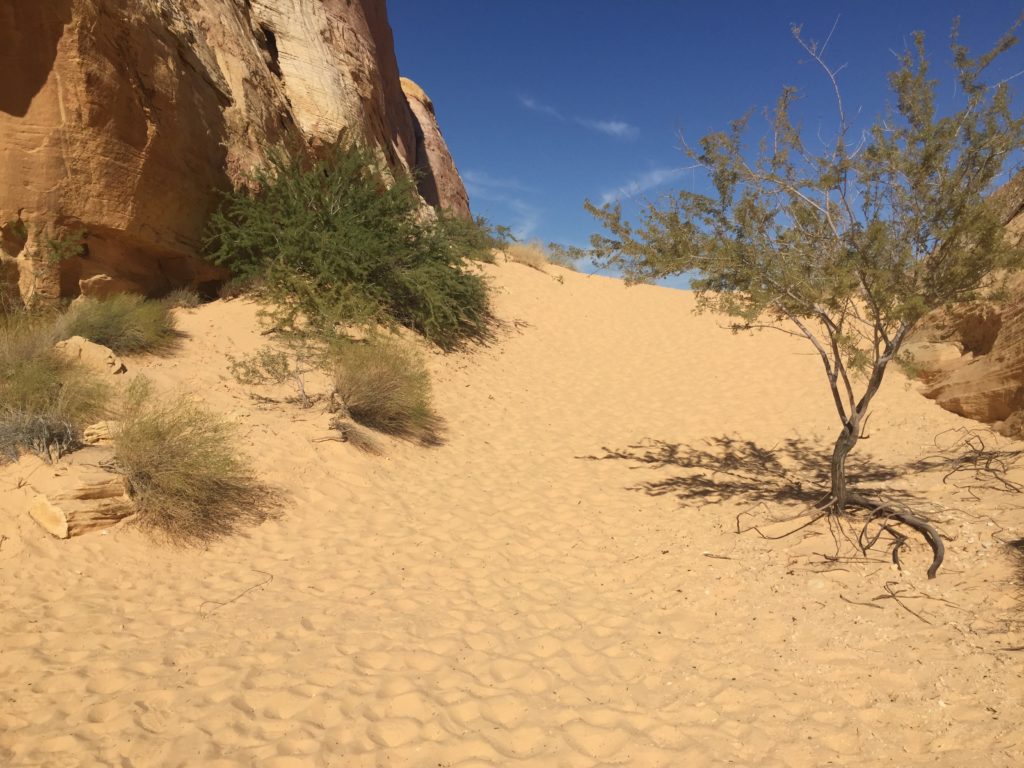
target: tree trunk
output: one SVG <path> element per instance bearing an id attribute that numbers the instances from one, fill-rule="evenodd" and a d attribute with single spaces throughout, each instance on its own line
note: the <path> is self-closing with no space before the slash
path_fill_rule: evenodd
<path id="1" fill-rule="evenodd" d="M 846 460 L 849 454 L 855 446 L 859 438 L 859 418 L 845 425 L 835 444 L 830 465 L 831 492 L 830 501 L 835 513 L 842 514 L 845 510 L 848 496 L 846 472 Z"/>
<path id="2" fill-rule="evenodd" d="M 870 404 L 880 387 L 888 363 L 896 353 L 897 346 L 878 359 L 873 368 L 864 393 L 845 423 L 842 431 L 836 441 L 830 465 L 831 490 L 830 501 L 833 511 L 837 514 L 843 514 L 850 495 L 847 487 L 846 470 L 846 459 L 861 437 Z"/>

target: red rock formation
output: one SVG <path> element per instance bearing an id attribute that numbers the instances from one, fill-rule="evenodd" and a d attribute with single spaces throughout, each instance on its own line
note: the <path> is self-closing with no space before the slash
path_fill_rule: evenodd
<path id="1" fill-rule="evenodd" d="M 394 169 L 417 166 L 417 128 L 402 90 L 384 0 L 51 0 L 0 5 L 0 191 L 0 289 L 15 282 L 22 297 L 45 299 L 107 289 L 159 294 L 174 286 L 219 280 L 224 274 L 197 259 L 206 218 L 216 203 L 216 190 L 243 183 L 250 170 L 264 160 L 267 147 L 286 141 L 322 146 L 349 137 L 374 146 Z"/>
<path id="2" fill-rule="evenodd" d="M 401 85 L 413 114 L 416 127 L 416 149 L 414 166 L 417 172 L 420 195 L 431 205 L 445 209 L 460 216 L 470 217 L 470 210 L 467 192 L 439 128 L 433 103 L 422 89 L 409 78 L 401 78 Z"/>

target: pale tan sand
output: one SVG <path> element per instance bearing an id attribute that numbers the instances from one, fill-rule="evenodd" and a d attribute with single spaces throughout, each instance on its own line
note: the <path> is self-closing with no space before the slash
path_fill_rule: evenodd
<path id="1" fill-rule="evenodd" d="M 200 551 L 163 548 L 130 527 L 68 541 L 51 540 L 25 515 L 12 513 L 22 494 L 9 470 L 1 476 L 0 557 L 0 764 L 7 766 L 545 766 L 862 765 L 1019 766 L 1024 764 L 1024 653 L 998 650 L 1024 643 L 1010 619 L 1022 616 L 1001 539 L 1024 536 L 1020 499 L 982 491 L 977 503 L 942 482 L 942 473 L 902 474 L 888 485 L 960 510 L 942 518 L 950 552 L 938 580 L 924 578 L 930 554 L 920 539 L 910 539 L 901 574 L 879 554 L 829 567 L 820 555 L 837 551 L 825 527 L 779 542 L 734 533 L 735 515 L 753 503 L 744 497 L 679 501 L 685 469 L 582 459 L 650 439 L 692 446 L 726 435 L 770 449 L 796 437 L 826 449 L 837 428 L 818 362 L 805 344 L 780 334 L 731 335 L 714 316 L 694 316 L 689 293 L 651 287 L 625 288 L 615 280 L 510 264 L 488 269 L 506 330 L 492 347 L 466 355 L 430 356 L 438 407 L 449 423 L 448 444 L 431 450 L 387 440 L 385 458 L 363 456 L 346 444 L 312 441 L 328 433 L 323 412 L 259 405 L 228 377 L 225 356 L 262 345 L 252 304 L 233 300 L 179 313 L 191 340 L 170 360 L 129 360 L 167 390 L 185 387 L 240 420 L 261 472 L 293 500 L 284 518 Z M 882 392 L 862 454 L 897 468 L 923 456 L 938 432 L 968 424 L 921 397 L 895 373 Z M 925 619 L 925 624 L 884 596 L 887 581 Z M 795 505 L 771 502 L 756 520 L 793 513 Z M 667 493 L 650 496 L 636 486 L 668 480 Z"/>

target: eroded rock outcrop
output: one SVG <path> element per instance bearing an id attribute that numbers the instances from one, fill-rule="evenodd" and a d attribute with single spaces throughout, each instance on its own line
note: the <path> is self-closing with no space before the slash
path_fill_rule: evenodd
<path id="1" fill-rule="evenodd" d="M 156 295 L 180 285 L 202 286 L 225 276 L 199 259 L 203 227 L 219 190 L 242 183 L 273 144 L 329 145 L 345 137 L 372 145 L 394 169 L 424 167 L 417 153 L 417 122 L 402 89 L 384 0 L 51 0 L 0 4 L 0 190 L 0 284 L 30 300 L 72 296 L 96 284 Z M 427 166 L 455 170 L 451 158 L 433 153 Z"/>
<path id="2" fill-rule="evenodd" d="M 26 455 L 19 461 L 31 491 L 31 500 L 27 512 L 45 531 L 58 538 L 65 539 L 110 527 L 135 513 L 135 505 L 130 497 L 128 484 L 124 476 L 106 468 L 113 463 L 113 449 L 106 446 L 93 446 L 82 449 L 51 466 L 35 455 Z"/>
<path id="3" fill-rule="evenodd" d="M 411 80 L 403 77 L 401 85 L 413 114 L 416 132 L 416 149 L 414 166 L 418 176 L 419 191 L 428 204 L 445 209 L 460 216 L 470 217 L 469 199 L 464 184 L 455 166 L 439 127 L 433 103 L 421 87 Z"/>
<path id="4" fill-rule="evenodd" d="M 1015 275 L 1008 280 L 1005 300 L 976 302 L 933 313 L 927 317 L 908 348 L 921 371 L 925 394 L 946 409 L 966 417 L 991 424 L 1006 435 L 1024 437 L 1024 275 Z M 1016 242 L 1024 242 L 1024 172 L 994 196 L 994 203 L 1000 206 L 1006 221 L 1007 236 Z"/>

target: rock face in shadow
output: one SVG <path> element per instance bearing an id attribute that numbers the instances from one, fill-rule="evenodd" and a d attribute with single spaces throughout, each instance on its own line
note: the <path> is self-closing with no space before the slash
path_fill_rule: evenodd
<path id="1" fill-rule="evenodd" d="M 470 216 L 468 195 L 440 130 L 433 103 L 421 87 L 411 80 L 403 77 L 401 85 L 413 114 L 416 131 L 416 149 L 414 166 L 418 176 L 418 185 L 421 196 L 431 205 L 464 217 Z"/>
<path id="2" fill-rule="evenodd" d="M 929 316 L 909 346 L 925 382 L 924 394 L 946 409 L 965 417 L 992 424 L 1003 434 L 1024 437 L 1024 275 L 1014 275 L 1009 280 L 1005 300 L 976 302 L 936 312 Z M 1024 172 L 993 196 L 995 203 L 1001 206 L 1006 223 L 1007 237 L 1024 244 Z"/>
<path id="3" fill-rule="evenodd" d="M 74 296 L 98 281 L 154 296 L 183 285 L 198 287 L 221 280 L 226 274 L 198 259 L 206 218 L 217 203 L 217 191 L 242 184 L 272 145 L 323 147 L 344 139 L 370 144 L 393 169 L 419 168 L 417 122 L 403 92 L 384 0 L 52 0 L 3 4 L 0 13 L 0 193 L 0 292 L 36 301 Z M 453 169 L 450 156 L 435 161 Z"/>

